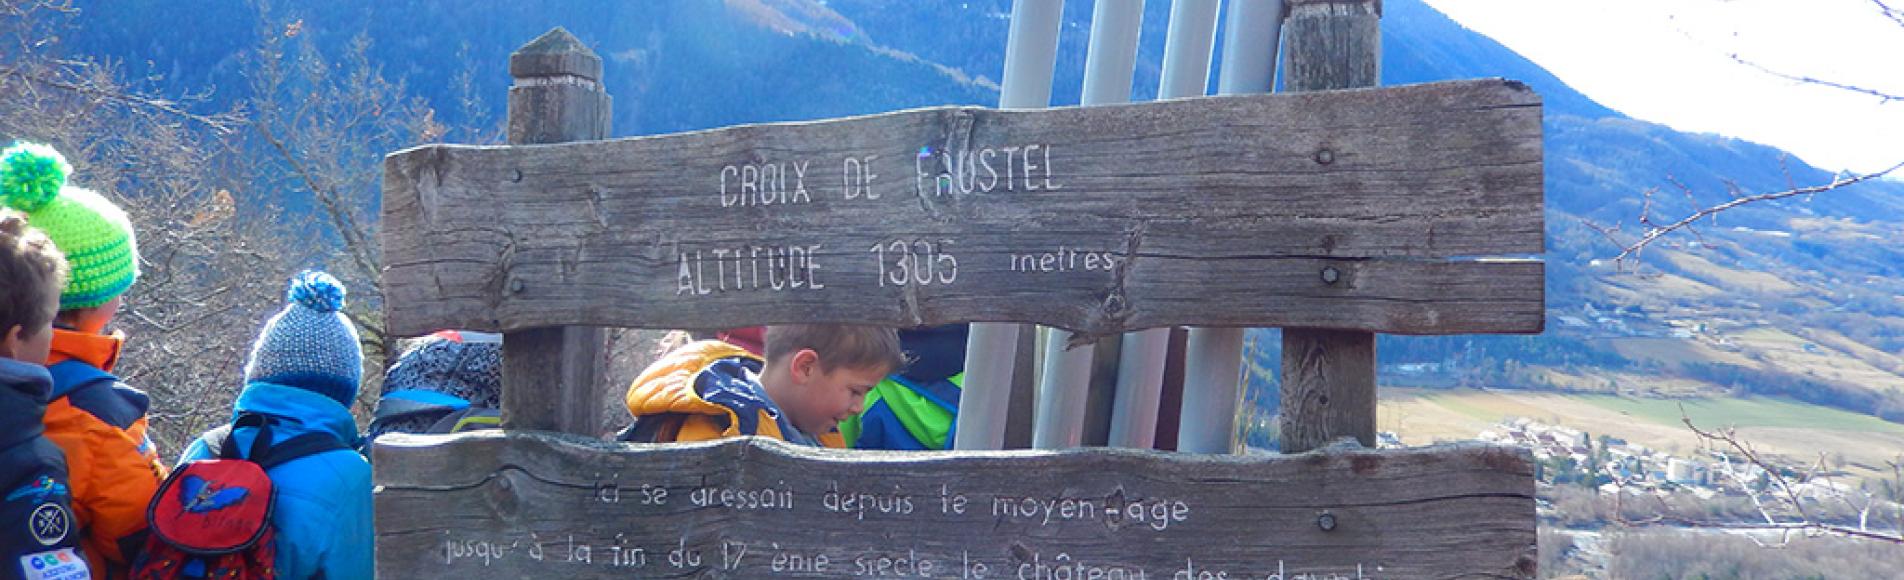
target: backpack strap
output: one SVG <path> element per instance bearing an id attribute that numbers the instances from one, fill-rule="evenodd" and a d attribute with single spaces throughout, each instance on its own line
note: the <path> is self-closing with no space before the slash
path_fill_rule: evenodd
<path id="1" fill-rule="evenodd" d="M 500 422 L 500 410 L 472 406 L 446 415 L 432 424 L 425 432 L 429 434 L 447 434 L 478 430 L 499 428 Z"/>
<path id="2" fill-rule="evenodd" d="M 253 413 L 243 413 L 231 424 L 215 429 L 202 437 L 208 448 L 215 448 L 220 459 L 243 459 L 259 464 L 261 468 L 266 470 L 298 458 L 334 450 L 345 450 L 350 449 L 330 433 L 315 432 L 302 434 L 272 445 L 271 418 L 265 415 Z M 258 430 L 247 454 L 239 454 L 236 441 L 231 435 L 234 430 L 241 427 L 252 427 Z"/>
<path id="3" fill-rule="evenodd" d="M 253 455 L 253 461 L 259 464 L 261 468 L 267 470 L 299 458 L 335 450 L 345 450 L 349 449 L 334 436 L 328 433 L 314 432 L 300 435 L 270 446 L 261 458 Z"/>
<path id="4" fill-rule="evenodd" d="M 232 425 L 226 424 L 215 428 L 203 434 L 200 438 L 207 450 L 211 452 L 216 458 L 237 458 L 236 450 L 229 450 L 231 446 L 230 440 Z"/>

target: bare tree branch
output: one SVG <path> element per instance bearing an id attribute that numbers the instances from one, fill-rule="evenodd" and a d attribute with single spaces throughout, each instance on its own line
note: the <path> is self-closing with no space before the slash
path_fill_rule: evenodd
<path id="1" fill-rule="evenodd" d="M 1904 28 L 1904 12 L 1893 8 L 1888 5 L 1882 0 L 1871 0 L 1873 4 L 1877 6 L 1882 14 L 1902 28 Z"/>
<path id="2" fill-rule="evenodd" d="M 1 76 L 70 91 L 87 96 L 116 101 L 121 103 L 144 108 L 200 124 L 220 134 L 232 133 L 244 120 L 234 113 L 223 113 L 211 115 L 201 115 L 185 110 L 172 101 L 120 91 L 108 90 L 87 84 L 75 83 L 19 70 L 17 67 L 0 71 Z"/>
<path id="3" fill-rule="evenodd" d="M 1824 522 L 1809 511 L 1795 484 L 1779 469 L 1769 463 L 1747 442 L 1743 440 L 1731 429 L 1716 431 L 1703 429 L 1697 426 L 1681 405 L 1681 421 L 1703 441 L 1721 444 L 1740 455 L 1749 464 L 1763 471 L 1778 491 L 1776 496 L 1782 507 L 1796 512 L 1796 518 L 1778 518 L 1771 506 L 1766 505 L 1756 492 L 1747 494 L 1765 520 L 1764 524 L 1698 523 L 1702 527 L 1757 530 L 1774 530 L 1788 532 L 1802 532 L 1809 535 L 1830 534 L 1904 545 L 1904 527 L 1892 533 L 1872 531 L 1862 524 L 1855 527 Z M 1827 476 L 1823 480 L 1837 497 L 1868 516 L 1869 504 L 1861 508 L 1844 496 Z M 1804 476 L 1806 482 L 1821 478 L 1817 475 L 1825 469 L 1822 453 L 1820 459 Z M 1729 455 L 1724 458 L 1726 466 L 1725 472 L 1732 477 L 1741 477 L 1730 466 Z M 1893 467 L 1904 479 L 1904 467 L 1893 463 Z"/>
<path id="4" fill-rule="evenodd" d="M 1868 88 L 1861 86 L 1808 76 L 1788 73 L 1776 70 L 1746 59 L 1735 53 L 1731 53 L 1727 56 L 1736 63 L 1752 68 L 1766 74 L 1798 83 L 1817 85 L 1870 96 L 1878 98 L 1880 103 L 1888 103 L 1894 101 L 1904 101 L 1904 95 Z"/>
<path id="5" fill-rule="evenodd" d="M 1608 228 L 1583 219 L 1584 223 L 1600 232 L 1611 241 L 1621 246 L 1622 250 L 1614 259 L 1615 264 L 1624 264 L 1625 260 L 1636 256 L 1647 247 L 1670 233 L 1683 229 L 1689 229 L 1700 220 L 1710 218 L 1729 210 L 1749 204 L 1826 192 L 1868 181 L 1878 179 L 1904 168 L 1904 161 L 1879 171 L 1860 175 L 1839 175 L 1827 184 L 1796 188 L 1762 194 L 1738 196 L 1724 203 L 1697 209 L 1676 221 L 1662 225 L 1653 220 L 1649 214 L 1654 190 L 1648 190 L 1644 195 L 1641 224 L 1646 227 L 1643 234 L 1629 241 L 1619 240 L 1614 234 L 1618 231 L 1617 227 Z"/>

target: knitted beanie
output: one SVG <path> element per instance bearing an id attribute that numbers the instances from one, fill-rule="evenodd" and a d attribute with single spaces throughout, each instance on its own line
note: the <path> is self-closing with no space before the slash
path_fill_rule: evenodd
<path id="1" fill-rule="evenodd" d="M 501 343 L 499 337 L 493 338 L 481 333 L 444 331 L 418 340 L 405 350 L 385 375 L 383 389 L 385 393 L 401 390 L 420 390 L 447 394 L 468 401 L 471 405 L 488 408 L 499 408 L 501 385 Z"/>
<path id="2" fill-rule="evenodd" d="M 349 407 L 355 399 L 362 375 L 362 353 L 358 335 L 353 325 L 340 311 L 345 303 L 346 289 L 336 279 L 320 271 L 308 270 L 300 273 L 291 280 L 286 295 L 287 305 L 269 320 L 251 350 L 244 372 L 246 383 L 257 381 L 300 388 L 323 394 Z"/>
<path id="3" fill-rule="evenodd" d="M 66 255 L 71 273 L 60 300 L 60 310 L 68 310 L 99 306 L 124 293 L 134 282 L 139 272 L 136 240 L 130 220 L 123 210 L 96 192 L 66 184 L 72 168 L 58 152 L 44 144 L 19 143 L 0 152 L 0 204 L 26 213 L 30 224 L 44 232 Z"/>

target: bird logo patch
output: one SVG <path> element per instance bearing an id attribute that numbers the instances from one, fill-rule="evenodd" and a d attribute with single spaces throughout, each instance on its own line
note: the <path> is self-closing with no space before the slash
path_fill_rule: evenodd
<path id="1" fill-rule="evenodd" d="M 47 475 L 41 475 L 33 481 L 8 493 L 5 498 L 5 502 L 12 502 L 23 499 L 27 499 L 31 502 L 45 502 L 55 498 L 62 498 L 68 495 L 67 487 L 63 484 Z"/>
<path id="2" fill-rule="evenodd" d="M 181 482 L 179 493 L 179 500 L 183 510 L 189 513 L 200 514 L 218 510 L 242 503 L 249 496 L 249 490 L 239 487 L 217 487 L 199 476 L 186 476 Z"/>

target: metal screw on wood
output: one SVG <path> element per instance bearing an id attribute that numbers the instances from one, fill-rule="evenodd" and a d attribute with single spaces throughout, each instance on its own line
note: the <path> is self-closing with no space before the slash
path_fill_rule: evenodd
<path id="1" fill-rule="evenodd" d="M 524 289 L 525 285 L 521 279 L 517 278 L 518 279 L 511 279 L 509 283 L 508 289 L 510 293 L 515 294 L 521 293 Z"/>
<path id="2" fill-rule="evenodd" d="M 1340 277 L 1340 273 L 1335 267 L 1325 267 L 1321 272 L 1321 278 L 1324 283 L 1328 285 L 1333 285 L 1339 281 Z"/>
<path id="3" fill-rule="evenodd" d="M 523 178 L 523 173 L 519 170 L 513 170 L 511 180 L 514 182 L 521 182 Z"/>
<path id="4" fill-rule="evenodd" d="M 1333 164 L 1334 158 L 1334 152 L 1330 149 L 1324 148 L 1318 150 L 1314 155 L 1314 159 L 1318 164 L 1325 165 Z"/>
<path id="5" fill-rule="evenodd" d="M 1317 523 L 1318 527 L 1324 531 L 1331 531 L 1335 529 L 1337 525 L 1336 517 L 1332 513 L 1325 512 L 1318 516 Z"/>

